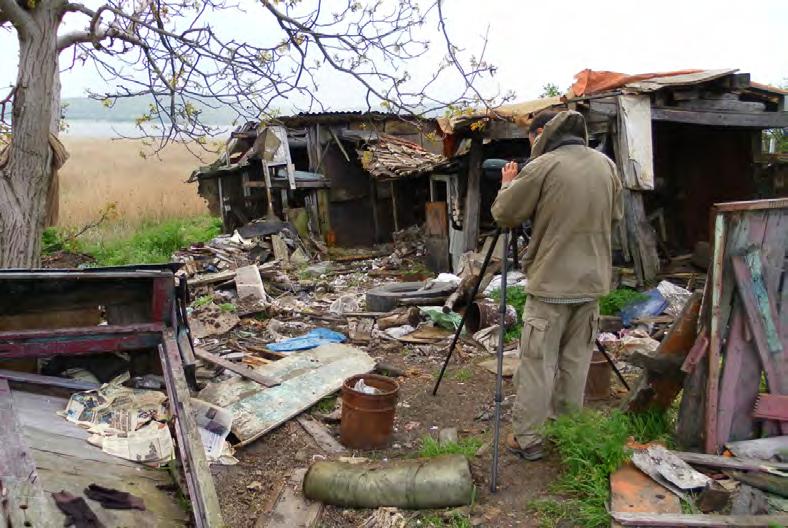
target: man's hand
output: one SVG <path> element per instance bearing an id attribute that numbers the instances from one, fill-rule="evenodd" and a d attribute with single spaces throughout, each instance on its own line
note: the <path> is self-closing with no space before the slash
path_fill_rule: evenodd
<path id="1" fill-rule="evenodd" d="M 509 161 L 502 169 L 502 184 L 509 184 L 517 176 L 518 172 L 518 164 L 513 161 Z"/>

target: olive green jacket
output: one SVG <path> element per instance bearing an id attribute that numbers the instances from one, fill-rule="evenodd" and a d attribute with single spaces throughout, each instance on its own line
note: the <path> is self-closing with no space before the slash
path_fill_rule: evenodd
<path id="1" fill-rule="evenodd" d="M 533 232 L 525 257 L 525 269 L 528 280 L 527 293 L 538 297 L 562 299 L 597 298 L 608 293 L 611 281 L 611 225 L 622 217 L 621 185 L 614 163 L 602 153 L 588 147 L 584 116 L 571 110 L 560 113 L 548 123 L 532 148 L 531 160 L 512 182 L 501 189 L 492 207 L 493 218 L 504 227 L 516 227 L 529 218 L 533 220 Z"/>

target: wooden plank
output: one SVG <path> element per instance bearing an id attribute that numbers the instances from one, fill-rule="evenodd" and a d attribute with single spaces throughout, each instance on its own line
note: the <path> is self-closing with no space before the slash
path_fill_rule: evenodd
<path id="1" fill-rule="evenodd" d="M 0 332 L 0 358 L 47 357 L 58 355 L 70 355 L 91 354 L 100 352 L 129 351 L 151 348 L 158 345 L 163 327 L 160 323 L 153 324 L 127 325 L 115 325 L 49 330 L 36 330 L 17 332 Z"/>
<path id="2" fill-rule="evenodd" d="M 678 102 L 678 109 L 704 112 L 708 111 L 715 112 L 736 112 L 740 113 L 761 112 L 765 111 L 765 104 L 760 102 L 751 102 L 729 99 L 695 99 L 697 100 L 684 101 Z M 661 107 L 669 109 L 671 107 Z"/>
<path id="3" fill-rule="evenodd" d="M 234 418 L 232 431 L 239 440 L 241 445 L 246 445 L 315 404 L 321 399 L 339 390 L 344 380 L 353 375 L 369 372 L 374 369 L 375 362 L 367 353 L 352 346 L 341 344 L 322 345 L 311 350 L 289 355 L 283 359 L 256 368 L 258 373 L 280 379 L 281 385 L 270 388 L 262 388 L 258 384 L 242 379 L 233 379 L 210 384 L 200 392 L 200 399 L 230 410 Z"/>
<path id="4" fill-rule="evenodd" d="M 429 202 L 425 205 L 426 223 L 426 233 L 429 235 L 448 237 L 448 225 L 447 206 L 446 202 Z"/>
<path id="5" fill-rule="evenodd" d="M 756 128 L 762 129 L 769 128 L 779 128 L 788 127 L 788 112 L 764 112 L 752 113 L 730 112 L 697 111 L 659 107 L 653 107 L 652 112 L 652 121 L 668 121 L 672 122 L 714 126 Z"/>
<path id="6" fill-rule="evenodd" d="M 761 366 L 759 357 L 753 343 L 745 338 L 745 316 L 741 304 L 737 299 L 733 310 L 728 337 L 725 346 L 724 362 L 720 384 L 720 392 L 718 408 L 718 440 L 721 445 L 731 439 L 744 440 L 752 438 L 756 433 L 751 411 L 756 400 L 761 379 Z"/>
<path id="7" fill-rule="evenodd" d="M 716 453 L 719 447 L 717 436 L 718 403 L 720 360 L 722 341 L 720 322 L 720 305 L 723 283 L 723 268 L 725 249 L 726 229 L 724 216 L 717 212 L 714 224 L 714 235 L 711 290 L 712 294 L 710 336 L 710 342 L 708 356 L 708 372 L 706 396 L 705 423 L 705 452 L 710 453 Z"/>
<path id="8" fill-rule="evenodd" d="M 769 298 L 763 282 L 761 252 L 757 250 L 744 257 L 735 256 L 731 258 L 739 293 L 739 297 L 742 301 L 766 377 L 771 393 L 782 394 L 784 389 L 779 373 L 774 362 L 774 355 L 782 353 L 782 344 L 778 336 L 775 322 L 776 318 L 776 310 L 773 303 Z"/>
<path id="9" fill-rule="evenodd" d="M 643 202 L 643 197 L 640 192 L 623 189 L 623 193 L 625 218 L 629 248 L 638 280 L 640 284 L 650 283 L 655 280 L 659 271 L 659 259 L 657 251 L 656 234 L 647 219 Z"/>
<path id="10" fill-rule="evenodd" d="M 751 528 L 768 528 L 788 524 L 788 515 L 747 515 L 743 516 L 731 515 L 708 515 L 674 514 L 626 513 L 613 512 L 612 517 L 625 526 L 650 527 L 700 527 L 723 528 L 728 527 Z"/>
<path id="11" fill-rule="evenodd" d="M 199 275 L 187 280 L 188 286 L 192 288 L 195 287 L 204 286 L 234 279 L 236 272 L 235 270 L 226 270 L 221 272 Z"/>
<path id="12" fill-rule="evenodd" d="M 224 359 L 219 356 L 206 351 L 196 346 L 194 350 L 196 357 L 229 370 L 266 387 L 273 387 L 279 385 L 280 381 L 274 378 L 262 375 L 258 373 L 253 369 L 243 364 L 235 363 Z"/>
<path id="13" fill-rule="evenodd" d="M 691 464 L 723 469 L 735 469 L 747 471 L 764 471 L 768 472 L 772 470 L 788 471 L 788 463 L 772 462 L 754 458 L 722 456 L 688 452 L 674 451 L 673 453 L 687 463 Z"/>
<path id="14" fill-rule="evenodd" d="M 315 441 L 322 450 L 332 454 L 338 454 L 347 451 L 329 432 L 324 425 L 310 418 L 303 416 L 297 418 L 298 422 L 303 428 Z"/>
<path id="15" fill-rule="evenodd" d="M 757 418 L 781 421 L 788 421 L 788 396 L 784 395 L 764 394 L 760 394 L 755 405 L 753 416 Z"/>
<path id="16" fill-rule="evenodd" d="M 480 217 L 481 197 L 481 175 L 482 171 L 481 167 L 483 152 L 482 138 L 474 137 L 471 141 L 470 151 L 468 155 L 468 170 L 466 186 L 466 193 L 463 220 L 463 251 L 476 251 L 478 242 Z"/>
<path id="17" fill-rule="evenodd" d="M 214 483 L 192 410 L 189 390 L 184 374 L 180 355 L 173 331 L 168 329 L 159 350 L 171 409 L 174 417 L 176 434 L 181 463 L 183 464 L 197 528 L 211 528 L 224 526 Z"/>
<path id="18" fill-rule="evenodd" d="M 788 451 L 788 436 L 775 436 L 777 437 L 763 438 L 747 441 L 729 442 L 725 446 L 736 456 L 760 459 L 765 460 L 770 460 Z"/>
<path id="19" fill-rule="evenodd" d="M 0 496 L 3 500 L 0 504 L 0 525 L 7 527 L 17 527 L 28 526 L 46 528 L 62 525 L 62 517 L 55 509 L 49 498 L 45 496 L 41 485 L 33 456 L 23 437 L 23 432 L 18 418 L 15 414 L 11 391 L 6 380 L 0 378 L 0 454 Z"/>
<path id="20" fill-rule="evenodd" d="M 75 379 L 65 378 L 20 372 L 8 370 L 0 369 L 0 379 L 4 379 L 13 383 L 22 383 L 36 385 L 42 385 L 56 387 L 74 391 L 86 391 L 99 388 L 101 384 Z"/>
<path id="21" fill-rule="evenodd" d="M 256 528 L 314 528 L 318 523 L 324 507 L 320 502 L 308 500 L 303 496 L 302 489 L 303 480 L 306 473 L 306 468 L 300 468 L 293 471 L 291 475 L 282 488 L 271 512 L 260 517 L 255 525 Z"/>
<path id="22" fill-rule="evenodd" d="M 782 209 L 788 209 L 788 198 L 776 198 L 772 199 L 768 199 L 747 201 L 740 201 L 720 203 L 714 204 L 714 210 L 718 212 L 744 211 Z"/>

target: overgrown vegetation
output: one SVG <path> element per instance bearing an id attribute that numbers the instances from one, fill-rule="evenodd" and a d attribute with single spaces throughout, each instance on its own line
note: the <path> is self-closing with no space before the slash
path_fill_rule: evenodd
<path id="1" fill-rule="evenodd" d="M 507 300 L 507 304 L 512 306 L 515 310 L 517 314 L 517 322 L 504 333 L 505 339 L 508 342 L 519 340 L 522 331 L 523 321 L 522 317 L 524 308 L 527 298 L 527 294 L 523 286 L 507 286 L 506 294 Z M 492 292 L 491 296 L 496 302 L 500 302 L 501 290 L 497 289 Z"/>
<path id="2" fill-rule="evenodd" d="M 157 264 L 170 262 L 172 253 L 179 249 L 195 243 L 206 242 L 221 233 L 221 221 L 217 218 L 206 216 L 168 220 L 158 224 L 145 224 L 130 237 L 99 241 L 94 243 L 84 242 L 77 238 L 70 239 L 68 246 L 63 247 L 64 232 L 50 228 L 43 233 L 44 252 L 59 249 L 82 252 L 93 256 L 96 260 L 97 265 L 104 266 L 136 264 Z"/>
<path id="3" fill-rule="evenodd" d="M 473 371 L 469 368 L 465 367 L 457 370 L 452 373 L 452 378 L 457 381 L 461 382 L 465 382 L 470 380 L 473 376 Z"/>
<path id="4" fill-rule="evenodd" d="M 479 438 L 475 437 L 469 437 L 461 439 L 457 442 L 449 442 L 442 444 L 436 439 L 430 436 L 425 436 L 421 442 L 421 447 L 418 454 L 423 458 L 430 458 L 448 454 L 462 454 L 468 457 L 473 457 L 482 445 L 483 441 Z"/>
<path id="5" fill-rule="evenodd" d="M 641 414 L 626 414 L 616 410 L 607 415 L 597 411 L 586 410 L 580 413 L 562 416 L 545 427 L 545 435 L 555 447 L 561 459 L 563 471 L 554 485 L 553 491 L 567 496 L 565 500 L 543 500 L 531 502 L 530 507 L 539 516 L 541 525 L 545 527 L 557 526 L 559 521 L 567 521 L 573 524 L 590 528 L 609 526 L 610 520 L 606 507 L 609 494 L 609 475 L 631 456 L 626 444 L 630 437 L 641 443 L 656 441 L 668 442 L 673 428 L 673 418 L 671 413 L 652 412 Z"/>
<path id="6" fill-rule="evenodd" d="M 444 516 L 437 514 L 420 514 L 415 520 L 408 524 L 409 527 L 442 528 L 471 528 L 472 524 L 468 516 L 457 512 Z"/>
<path id="7" fill-rule="evenodd" d="M 330 414 L 335 410 L 337 402 L 337 396 L 330 396 L 320 400 L 320 401 L 313 406 L 313 410 L 323 414 Z"/>
<path id="8" fill-rule="evenodd" d="M 619 288 L 614 290 L 599 300 L 600 314 L 607 316 L 616 316 L 624 307 L 633 302 L 646 300 L 648 298 L 645 294 L 629 288 Z"/>

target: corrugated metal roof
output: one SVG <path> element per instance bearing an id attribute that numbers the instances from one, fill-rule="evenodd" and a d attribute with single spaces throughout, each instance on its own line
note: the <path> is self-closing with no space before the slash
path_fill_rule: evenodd
<path id="1" fill-rule="evenodd" d="M 647 92 L 652 92 L 665 87 L 690 86 L 707 82 L 730 75 L 737 72 L 737 69 L 718 69 L 716 70 L 704 70 L 699 72 L 656 77 L 624 84 L 624 86 L 628 91 Z"/>

